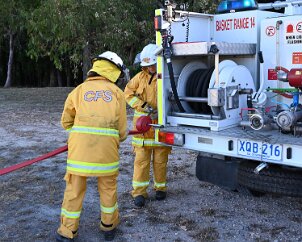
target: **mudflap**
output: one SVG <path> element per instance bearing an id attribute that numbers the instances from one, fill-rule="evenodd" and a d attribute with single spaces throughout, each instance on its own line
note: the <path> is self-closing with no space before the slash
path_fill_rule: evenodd
<path id="1" fill-rule="evenodd" d="M 197 158 L 196 167 L 196 175 L 199 180 L 211 183 L 219 186 L 225 189 L 229 190 L 236 191 L 237 187 L 238 187 L 238 183 L 237 179 L 238 175 L 239 162 L 235 160 L 232 160 L 228 157 L 216 157 L 218 158 L 206 156 L 202 153 L 200 153 Z"/>

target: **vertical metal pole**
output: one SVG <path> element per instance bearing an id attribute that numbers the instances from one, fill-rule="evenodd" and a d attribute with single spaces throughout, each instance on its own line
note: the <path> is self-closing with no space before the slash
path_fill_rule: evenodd
<path id="1" fill-rule="evenodd" d="M 218 88 L 219 80 L 219 55 L 218 51 L 215 55 L 215 87 Z"/>
<path id="2" fill-rule="evenodd" d="M 276 23 L 276 65 L 280 67 L 281 67 L 280 62 L 280 35 L 279 37 L 280 31 L 280 26 L 282 23 L 281 19 L 280 21 L 279 19 Z M 281 88 L 281 84 L 280 81 L 277 81 L 277 88 Z M 281 95 L 278 95 L 277 98 L 277 102 L 281 102 Z"/>

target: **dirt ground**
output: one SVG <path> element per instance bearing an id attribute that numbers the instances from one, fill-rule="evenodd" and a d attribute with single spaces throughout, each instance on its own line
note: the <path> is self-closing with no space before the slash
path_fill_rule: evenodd
<path id="1" fill-rule="evenodd" d="M 115 241 L 176 241 L 279 241 L 302 241 L 302 199 L 267 195 L 259 197 L 227 191 L 213 185 L 198 180 L 195 175 L 195 164 L 196 152 L 182 149 L 173 149 L 168 166 L 168 198 L 164 201 L 155 201 L 154 192 L 150 187 L 149 192 L 150 197 L 144 209 L 137 209 L 134 205 L 130 195 L 132 178 L 133 162 L 133 157 L 131 145 L 131 136 L 121 145 L 120 154 L 120 173 L 118 182 L 118 199 L 121 221 Z M 60 211 L 65 185 L 64 179 L 66 152 L 55 157 L 0 177 L 0 241 L 54 241 L 54 235 L 59 223 Z M 0 89 L 0 169 L 41 155 L 64 145 L 67 139 L 67 135 L 60 125 L 60 118 L 66 96 L 72 90 L 68 88 L 38 88 L 20 89 Z M 89 242 L 102 241 L 103 237 L 99 230 L 99 202 L 95 179 L 89 179 L 80 225 L 78 241 Z M 129 111 L 129 128 L 133 113 Z"/>

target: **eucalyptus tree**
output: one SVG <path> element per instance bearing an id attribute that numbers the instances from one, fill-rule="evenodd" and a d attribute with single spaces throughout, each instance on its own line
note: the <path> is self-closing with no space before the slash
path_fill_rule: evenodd
<path id="1" fill-rule="evenodd" d="M 214 13 L 218 4 L 219 0 L 209 1 L 211 0 L 194 0 L 196 1 L 191 1 L 193 2 L 192 7 L 193 7 L 193 11 L 196 11 L 204 13 Z"/>
<path id="2" fill-rule="evenodd" d="M 29 38 L 27 53 L 32 59 L 45 61 L 50 60 L 49 68 L 51 69 L 50 76 L 59 78 L 62 71 L 69 80 L 82 74 L 84 79 L 90 65 L 90 59 L 96 55 L 107 50 L 111 50 L 119 54 L 128 65 L 132 63 L 136 53 L 140 51 L 145 44 L 155 41 L 155 33 L 153 25 L 154 10 L 164 3 L 164 1 L 148 0 L 140 1 L 131 0 L 43 0 L 40 6 L 27 15 L 27 31 Z M 188 2 L 196 8 L 203 6 L 209 8 L 211 1 L 200 0 L 192 1 Z M 71 85 L 68 81 L 66 85 Z"/>
<path id="3" fill-rule="evenodd" d="M 29 37 L 28 54 L 32 59 L 39 60 L 43 58 L 46 60 L 49 58 L 51 62 L 49 66 L 51 76 L 55 75 L 56 70 L 62 70 L 64 63 L 68 67 L 74 63 L 78 63 L 80 58 L 78 49 L 80 49 L 83 45 L 83 37 L 85 33 L 84 25 L 82 25 L 81 18 L 82 11 L 81 6 L 81 1 L 67 0 L 44 0 L 40 7 L 34 10 L 29 17 L 27 30 Z"/>
<path id="4" fill-rule="evenodd" d="M 14 53 L 16 49 L 20 46 L 19 42 L 20 38 L 24 33 L 25 29 L 25 22 L 27 14 L 34 8 L 39 4 L 40 0 L 29 0 L 25 1 L 21 0 L 13 0 L 9 1 L 0 1 L 0 38 L 7 42 L 9 57 L 8 55 L 7 72 L 6 79 L 4 87 L 11 87 L 12 83 L 12 70 L 14 58 Z"/>
<path id="5" fill-rule="evenodd" d="M 78 73 L 78 68 L 81 67 L 84 77 L 88 70 L 90 63 L 90 59 L 95 55 L 107 50 L 112 50 L 119 54 L 128 62 L 133 59 L 133 53 L 150 39 L 153 22 L 154 9 L 156 8 L 156 1 L 114 0 L 44 0 L 40 7 L 34 10 L 30 16 L 28 24 L 28 33 L 30 37 L 29 43 L 28 54 L 34 59 L 38 59 L 42 57 L 49 57 L 56 68 L 60 70 L 68 66 L 72 66 L 74 75 Z"/>
<path id="6" fill-rule="evenodd" d="M 203 13 L 214 13 L 218 4 L 219 0 L 176 0 L 171 2 L 174 2 L 180 6 L 180 5 L 184 5 L 186 6 L 188 11 L 193 11 Z"/>

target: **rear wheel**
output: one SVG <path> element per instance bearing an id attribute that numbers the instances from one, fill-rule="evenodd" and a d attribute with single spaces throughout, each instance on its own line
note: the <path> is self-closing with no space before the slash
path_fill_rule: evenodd
<path id="1" fill-rule="evenodd" d="M 259 196 L 262 193 L 272 193 L 281 195 L 298 197 L 302 197 L 302 169 L 289 169 L 274 165 L 270 164 L 268 168 L 262 169 L 258 175 L 253 172 L 256 167 L 257 167 L 258 163 L 247 161 L 241 163 L 238 170 L 238 181 L 239 185 L 246 187 L 251 193 Z"/>
<path id="2" fill-rule="evenodd" d="M 234 192 L 237 192 L 244 195 L 256 197 L 260 197 L 265 195 L 267 193 L 258 191 L 245 187 L 247 186 L 239 185 L 238 185 L 236 189 L 235 188 Z"/>

